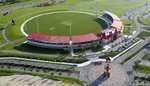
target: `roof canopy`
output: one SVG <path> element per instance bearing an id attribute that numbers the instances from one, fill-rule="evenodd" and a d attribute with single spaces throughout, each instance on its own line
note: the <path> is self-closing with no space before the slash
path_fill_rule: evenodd
<path id="1" fill-rule="evenodd" d="M 117 16 L 114 14 L 107 11 L 104 11 L 104 12 L 112 17 L 113 21 L 111 25 L 113 27 L 118 28 L 116 29 L 121 29 L 123 24 L 122 23 L 121 19 Z"/>
<path id="2" fill-rule="evenodd" d="M 70 36 L 51 36 L 43 34 L 33 33 L 34 34 L 30 34 L 27 38 L 31 40 L 35 40 L 44 42 L 57 43 L 69 43 L 70 39 Z M 72 42 L 74 43 L 78 43 L 87 42 L 94 41 L 98 40 L 98 38 L 95 34 L 91 33 L 91 34 L 80 35 L 76 36 L 72 36 Z"/>

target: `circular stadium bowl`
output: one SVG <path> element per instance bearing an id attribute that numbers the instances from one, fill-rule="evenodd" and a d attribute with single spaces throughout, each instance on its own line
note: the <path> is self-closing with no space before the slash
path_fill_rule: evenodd
<path id="1" fill-rule="evenodd" d="M 23 23 L 21 27 L 21 29 L 22 33 L 26 36 L 28 40 L 27 43 L 34 46 L 42 47 L 46 48 L 63 49 L 67 49 L 71 47 L 71 48 L 76 49 L 80 49 L 92 47 L 98 45 L 100 41 L 103 41 L 104 43 L 108 43 L 116 39 L 120 35 L 122 28 L 122 23 L 120 19 L 115 15 L 109 12 L 104 12 L 106 13 L 102 16 L 100 15 L 98 16 L 92 13 L 75 11 L 60 11 L 56 12 L 53 12 L 41 14 L 30 18 Z"/>

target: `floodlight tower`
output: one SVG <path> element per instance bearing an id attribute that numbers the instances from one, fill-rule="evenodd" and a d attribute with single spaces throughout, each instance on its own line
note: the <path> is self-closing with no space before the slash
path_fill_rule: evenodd
<path id="1" fill-rule="evenodd" d="M 69 38 L 70 50 L 70 54 L 73 56 L 75 56 L 73 49 L 72 40 L 72 26 L 71 22 L 72 22 L 71 18 L 71 14 L 69 20 L 70 20 L 69 23 L 70 21 L 69 30 L 70 35 Z M 73 11 L 73 6 L 70 6 L 70 11 Z"/>
<path id="2" fill-rule="evenodd" d="M 72 29 L 71 24 L 72 26 L 71 21 L 71 15 L 70 17 L 70 27 L 69 28 L 70 34 L 69 38 L 70 42 L 69 40 L 70 48 L 70 54 L 73 56 L 75 56 L 73 49 L 72 42 Z"/>

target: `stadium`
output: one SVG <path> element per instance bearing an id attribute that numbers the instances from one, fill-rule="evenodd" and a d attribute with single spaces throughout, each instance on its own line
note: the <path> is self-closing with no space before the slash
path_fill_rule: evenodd
<path id="1" fill-rule="evenodd" d="M 21 32 L 26 36 L 27 40 L 27 44 L 31 45 L 45 48 L 60 49 L 71 49 L 69 48 L 78 49 L 82 49 L 89 48 L 95 46 L 96 46 L 101 42 L 103 42 L 105 44 L 112 42 L 122 35 L 123 30 L 123 26 L 122 22 L 119 17 L 114 14 L 107 11 L 106 12 L 105 10 L 103 15 L 99 15 L 91 13 L 86 12 L 70 11 L 57 11 L 59 12 L 54 12 L 42 14 L 32 17 L 24 22 L 21 26 Z M 61 19 L 64 16 L 61 14 L 63 14 L 67 15 L 68 21 L 63 22 L 59 23 L 58 22 L 57 20 L 61 21 Z M 48 15 L 53 15 L 52 19 L 50 19 L 47 17 L 44 19 L 40 17 L 46 16 L 50 16 Z M 82 16 L 85 16 L 85 20 L 86 21 L 88 21 L 89 22 L 84 24 L 84 21 L 79 21 L 84 19 L 80 19 L 84 17 Z M 47 25 L 51 25 L 54 27 L 44 27 L 44 28 L 42 27 Z M 42 20 L 46 21 L 47 19 L 48 23 L 41 23 L 43 22 Z M 54 15 L 59 15 L 57 16 L 54 20 Z M 92 19 L 94 19 L 94 22 L 96 23 L 93 23 Z M 53 25 L 57 23 L 60 25 Z M 81 15 L 81 17 L 78 18 L 79 15 Z M 88 17 L 86 18 L 86 16 L 90 16 L 92 17 Z M 92 23 L 94 25 L 88 25 Z M 60 31 L 60 28 L 62 28 L 62 31 Z M 69 13 L 71 14 L 66 14 L 64 13 Z M 60 26 L 63 24 L 65 26 Z M 83 31 L 80 30 L 83 28 Z M 45 31 L 46 32 L 41 32 L 41 31 Z M 70 17 L 68 17 L 68 15 L 70 15 Z M 81 27 L 83 26 L 87 26 L 85 27 Z M 73 20 L 77 19 L 76 20 L 76 21 Z M 88 20 L 86 20 L 86 19 L 90 19 Z M 61 18 L 60 17 L 58 16 L 61 16 Z M 52 23 L 50 22 L 53 21 Z M 39 27 L 42 26 L 41 28 Z M 35 30 L 32 29 L 34 28 Z M 57 29 L 58 27 L 58 31 Z M 67 31 L 66 29 L 67 27 Z"/>

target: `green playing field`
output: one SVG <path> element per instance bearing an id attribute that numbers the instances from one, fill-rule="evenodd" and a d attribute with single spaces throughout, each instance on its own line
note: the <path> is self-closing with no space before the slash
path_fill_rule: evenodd
<path id="1" fill-rule="evenodd" d="M 107 23 L 103 20 L 99 18 L 98 18 L 95 16 L 83 13 L 66 12 L 65 13 L 61 13 L 49 14 L 43 15 L 32 19 L 26 23 L 25 27 L 26 27 L 25 29 L 26 33 L 30 34 L 33 33 L 38 33 L 38 32 L 43 34 L 54 35 L 59 35 L 57 36 L 64 35 L 62 36 L 70 35 L 70 26 L 71 28 L 72 35 L 77 35 L 91 33 L 97 33 L 101 31 L 101 30 L 106 28 L 107 27 Z"/>

